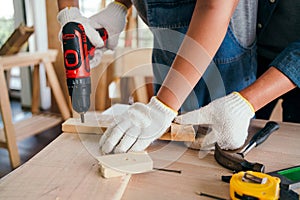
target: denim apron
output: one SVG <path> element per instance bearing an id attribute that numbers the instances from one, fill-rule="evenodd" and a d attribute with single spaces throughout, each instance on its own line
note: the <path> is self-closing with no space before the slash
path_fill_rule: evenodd
<path id="1" fill-rule="evenodd" d="M 181 107 L 181 112 L 187 112 L 198 108 L 207 104 L 211 101 L 234 91 L 239 91 L 254 82 L 256 78 L 256 70 L 257 66 L 256 59 L 256 46 L 246 47 L 241 46 L 229 26 L 225 37 L 213 60 L 202 77 Z M 153 52 L 152 56 L 154 79 L 154 89 L 156 95 L 171 66 L 178 50 L 182 42 L 189 25 L 193 12 L 196 0 L 166 0 L 162 1 L 154 0 L 132 0 L 140 16 L 152 31 L 154 37 Z"/>

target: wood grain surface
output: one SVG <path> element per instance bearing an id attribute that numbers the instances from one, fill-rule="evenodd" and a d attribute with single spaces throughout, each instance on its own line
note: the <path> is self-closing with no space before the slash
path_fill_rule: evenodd
<path id="1" fill-rule="evenodd" d="M 221 181 L 221 175 L 232 175 L 230 171 L 218 165 L 213 156 L 213 151 L 199 158 L 199 152 L 185 147 L 182 142 L 157 141 L 153 143 L 147 151 L 153 161 L 154 167 L 174 170 L 178 170 L 182 173 L 156 170 L 147 173 L 132 175 L 130 179 L 126 176 L 107 179 L 102 178 L 98 172 L 98 161 L 95 159 L 100 135 L 86 134 L 71 134 L 63 133 L 54 141 L 29 161 L 0 180 L 0 199 L 99 199 L 103 200 L 108 199 L 141 199 L 145 200 L 160 199 L 211 199 L 197 194 L 201 192 L 224 198 L 229 200 L 229 185 Z M 280 129 L 272 134 L 266 142 L 249 152 L 246 157 L 247 160 L 263 163 L 266 168 L 266 172 L 272 171 L 300 164 L 300 124 L 280 123 Z M 260 120 L 253 120 L 251 124 L 250 135 L 259 129 L 263 127 L 266 121 Z"/>
<path id="2" fill-rule="evenodd" d="M 113 123 L 114 119 L 114 115 L 112 114 L 103 114 L 99 112 L 89 112 L 85 114 L 85 123 L 82 123 L 80 119 L 78 118 L 70 118 L 65 121 L 62 125 L 62 131 L 68 133 L 78 133 L 85 134 L 83 133 L 94 134 L 103 134 L 107 127 Z M 195 134 L 196 136 L 195 130 L 194 130 L 192 125 L 180 125 L 173 123 L 172 122 L 170 129 L 163 135 L 158 139 L 162 140 L 181 141 L 193 142 L 195 139 Z"/>

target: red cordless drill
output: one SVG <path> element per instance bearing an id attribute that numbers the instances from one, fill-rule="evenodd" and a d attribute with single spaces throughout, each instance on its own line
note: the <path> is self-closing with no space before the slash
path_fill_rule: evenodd
<path id="1" fill-rule="evenodd" d="M 66 78 L 69 94 L 70 95 L 73 109 L 80 114 L 81 118 L 81 122 L 84 123 L 84 115 L 88 110 L 90 106 L 91 83 L 90 74 L 90 65 L 89 61 L 94 57 L 95 48 L 86 36 L 84 28 L 81 24 L 73 22 L 69 22 L 63 27 L 62 31 L 62 35 L 64 56 L 64 61 L 66 73 Z M 106 43 L 108 36 L 106 29 L 102 28 L 97 30 L 104 42 L 104 44 Z"/>

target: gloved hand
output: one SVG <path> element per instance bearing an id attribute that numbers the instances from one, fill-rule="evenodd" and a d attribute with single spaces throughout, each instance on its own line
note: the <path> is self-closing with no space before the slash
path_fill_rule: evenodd
<path id="1" fill-rule="evenodd" d="M 120 3 L 112 2 L 104 9 L 95 15 L 89 18 L 82 16 L 78 8 L 74 7 L 65 8 L 59 12 L 57 17 L 62 27 L 69 22 L 76 22 L 82 24 L 85 30 L 87 36 L 91 43 L 96 47 L 95 54 L 94 58 L 90 62 L 91 67 L 94 67 L 100 63 L 103 52 L 105 49 L 104 42 L 96 30 L 100 28 L 105 28 L 108 34 L 108 39 L 106 47 L 109 49 L 114 50 L 117 45 L 121 31 L 124 29 L 126 20 L 127 9 L 124 5 Z M 61 32 L 60 30 L 59 38 L 61 39 Z"/>
<path id="2" fill-rule="evenodd" d="M 124 113 L 114 118 L 114 122 L 105 132 L 101 138 L 99 143 L 102 153 L 111 153 L 109 152 L 121 153 L 129 151 L 141 151 L 148 147 L 151 143 L 165 133 L 170 126 L 172 121 L 177 114 L 177 112 L 168 107 L 156 98 L 156 97 L 152 97 L 149 104 L 135 103 Z"/>
<path id="3" fill-rule="evenodd" d="M 107 47 L 113 51 L 116 47 L 118 43 L 120 33 L 121 33 L 125 26 L 126 22 L 127 9 L 126 6 L 120 3 L 116 2 L 112 2 L 104 9 L 97 14 L 91 17 L 90 16 L 91 23 L 93 27 L 98 29 L 103 27 L 107 30 L 108 34 L 108 38 Z"/>
<path id="4" fill-rule="evenodd" d="M 214 149 L 215 141 L 223 149 L 236 149 L 242 146 L 247 138 L 250 121 L 254 116 L 254 110 L 251 104 L 237 92 L 234 92 L 226 96 L 213 101 L 209 104 L 197 110 L 186 113 L 175 118 L 175 122 L 181 124 L 207 124 L 211 126 L 211 132 L 206 135 L 203 140 L 201 147 L 201 149 L 205 150 L 209 150 Z"/>

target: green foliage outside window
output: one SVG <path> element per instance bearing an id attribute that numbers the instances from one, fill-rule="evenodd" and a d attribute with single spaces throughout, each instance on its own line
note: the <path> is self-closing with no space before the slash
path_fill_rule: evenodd
<path id="1" fill-rule="evenodd" d="M 11 34 L 13 32 L 14 28 L 14 19 L 10 19 L 0 18 L 0 47 L 4 44 Z"/>

